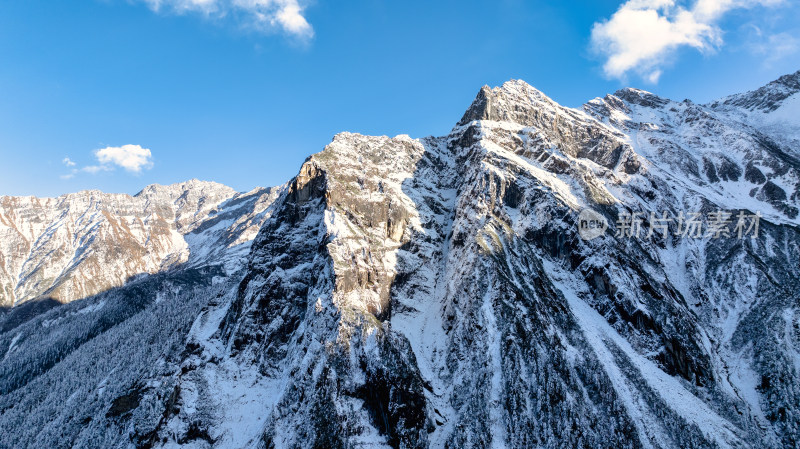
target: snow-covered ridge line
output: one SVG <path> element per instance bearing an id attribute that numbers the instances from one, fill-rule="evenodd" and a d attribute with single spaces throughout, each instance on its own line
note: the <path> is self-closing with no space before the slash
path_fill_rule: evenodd
<path id="1" fill-rule="evenodd" d="M 171 185 L 150 185 L 135 195 L 104 193 L 94 190 L 67 194 L 54 198 L 18 197 L 0 197 L 0 304 L 7 307 L 21 304 L 32 299 L 47 297 L 63 303 L 88 296 L 123 284 L 132 277 L 145 273 L 155 273 L 187 263 L 196 266 L 206 263 L 227 264 L 229 271 L 240 265 L 249 248 L 249 241 L 253 239 L 265 217 L 263 213 L 276 193 L 275 189 L 257 189 L 243 194 L 221 184 L 196 180 L 185 182 Z M 239 247 L 228 257 L 223 254 L 235 246 Z"/>

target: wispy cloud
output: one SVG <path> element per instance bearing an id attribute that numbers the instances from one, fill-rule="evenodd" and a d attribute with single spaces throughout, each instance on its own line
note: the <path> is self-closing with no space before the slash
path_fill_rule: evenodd
<path id="1" fill-rule="evenodd" d="M 97 163 L 92 165 L 88 165 L 80 168 L 76 168 L 77 164 L 67 157 L 62 160 L 63 165 L 72 168 L 69 173 L 60 176 L 61 179 L 66 180 L 72 179 L 80 172 L 95 174 L 101 172 L 108 172 L 113 171 L 117 168 L 121 168 L 131 173 L 139 174 L 143 170 L 152 168 L 154 164 L 152 160 L 152 153 L 150 149 L 144 148 L 139 145 L 124 145 L 119 147 L 108 147 L 101 149 L 95 150 L 94 153 Z"/>
<path id="2" fill-rule="evenodd" d="M 270 32 L 274 30 L 280 30 L 291 36 L 306 40 L 314 36 L 313 28 L 305 18 L 302 0 L 137 0 L 146 3 L 154 12 L 178 14 L 193 13 L 215 18 L 232 17 L 243 25 L 261 32 Z"/>
<path id="3" fill-rule="evenodd" d="M 58 176 L 63 180 L 67 180 L 71 179 L 75 177 L 79 170 L 74 168 L 77 164 L 68 157 L 66 157 L 62 160 L 62 164 L 67 167 L 72 168 L 69 173 Z"/>
<path id="4" fill-rule="evenodd" d="M 753 33 L 754 37 L 749 45 L 750 50 L 755 54 L 764 58 L 764 66 L 769 67 L 783 60 L 800 52 L 800 38 L 788 32 L 782 32 L 771 34 L 766 33 L 756 26 L 752 25 Z"/>
<path id="5" fill-rule="evenodd" d="M 657 82 L 663 70 L 676 50 L 682 47 L 689 47 L 704 52 L 713 52 L 723 44 L 722 32 L 717 23 L 730 10 L 762 6 L 771 6 L 783 3 L 783 0 L 695 0 L 691 6 L 682 4 L 675 0 L 628 0 L 608 20 L 594 24 L 591 37 L 593 49 L 606 59 L 603 68 L 607 77 L 624 78 L 629 72 L 633 72 L 653 83 Z"/>

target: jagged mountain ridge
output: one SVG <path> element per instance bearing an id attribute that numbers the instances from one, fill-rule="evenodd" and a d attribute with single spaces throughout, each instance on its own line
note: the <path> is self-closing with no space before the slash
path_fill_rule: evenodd
<path id="1" fill-rule="evenodd" d="M 742 107 L 678 103 L 632 88 L 589 102 L 582 110 L 564 108 L 522 81 L 512 81 L 496 89 L 485 87 L 452 132 L 442 138 L 374 137 L 345 133 L 305 162 L 299 173 L 270 205 L 270 213 L 253 244 L 241 282 L 230 280 L 191 291 L 209 293 L 172 318 L 184 324 L 161 354 L 144 355 L 131 369 L 104 367 L 70 390 L 62 373 L 106 347 L 102 339 L 77 346 L 63 362 L 3 388 L 0 428 L 26 446 L 135 447 L 794 447 L 798 441 L 800 366 L 798 167 L 790 141 L 773 137 L 781 130 L 745 121 Z M 618 219 L 627 212 L 710 212 L 721 209 L 763 213 L 759 239 L 691 239 L 673 235 L 636 239 L 616 235 Z M 103 314 L 111 300 L 101 295 L 81 305 L 86 312 L 50 311 L 0 336 L 3 363 L 26 352 L 36 332 Z M 578 237 L 577 215 L 586 206 L 605 216 L 612 228 L 602 237 L 588 242 Z M 129 338 L 127 320 L 102 335 Z M 87 403 L 59 406 L 77 393 Z M 43 385 L 58 386 L 43 399 Z M 37 428 L 42 416 L 58 417 Z"/>
<path id="2" fill-rule="evenodd" d="M 730 96 L 709 104 L 712 109 L 733 115 L 741 122 L 749 126 L 755 127 L 775 140 L 783 143 L 790 151 L 794 150 L 794 157 L 800 157 L 800 126 L 797 118 L 800 114 L 800 97 L 796 94 L 800 88 L 800 71 L 786 75 L 760 88 L 750 92 Z"/>
<path id="3" fill-rule="evenodd" d="M 248 252 L 249 244 L 263 221 L 263 213 L 276 194 L 275 189 L 260 188 L 246 193 L 239 193 L 221 184 L 192 180 L 187 182 L 168 186 L 150 185 L 134 196 L 123 194 L 108 194 L 97 191 L 85 191 L 53 198 L 17 197 L 0 197 L 0 307 L 11 307 L 36 299 L 48 298 L 63 303 L 83 298 L 120 286 L 137 275 L 150 274 L 174 268 L 182 264 L 201 265 L 208 262 L 213 255 L 207 252 L 213 249 L 218 253 L 240 245 L 230 263 L 237 263 Z M 226 220 L 225 229 L 211 228 Z M 215 257 L 219 264 L 226 258 Z"/>

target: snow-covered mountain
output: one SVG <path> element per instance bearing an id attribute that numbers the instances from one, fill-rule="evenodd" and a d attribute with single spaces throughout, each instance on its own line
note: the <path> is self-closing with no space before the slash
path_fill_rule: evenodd
<path id="1" fill-rule="evenodd" d="M 800 89 L 800 71 L 782 77 L 755 91 L 730 96 L 715 102 L 710 105 L 714 110 L 733 115 L 738 120 L 756 128 L 767 134 L 772 138 L 786 144 L 789 150 L 795 150 L 795 156 L 800 156 L 797 149 L 800 147 L 800 97 L 796 94 Z"/>
<path id="2" fill-rule="evenodd" d="M 57 198 L 0 197 L 0 307 L 11 307 L 35 299 L 49 299 L 63 303 L 86 297 L 120 286 L 137 275 L 157 273 L 183 264 L 198 265 L 213 259 L 220 260 L 220 252 L 230 253 L 229 262 L 232 269 L 249 250 L 249 242 L 254 238 L 264 219 L 263 213 L 277 194 L 277 190 L 260 188 L 247 193 L 239 193 L 221 184 L 193 180 L 168 186 L 154 185 L 147 187 L 135 196 L 88 191 L 64 195 Z"/>
<path id="3" fill-rule="evenodd" d="M 623 447 L 640 448 L 782 448 L 800 445 L 800 148 L 797 143 L 798 116 L 788 113 L 800 99 L 799 72 L 759 89 L 706 105 L 673 101 L 631 88 L 589 102 L 581 109 L 564 108 L 521 80 L 483 89 L 448 136 L 421 139 L 340 134 L 321 152 L 308 158 L 293 181 L 239 211 L 235 199 L 192 200 L 170 222 L 189 248 L 188 263 L 132 281 L 123 286 L 22 319 L 9 311 L 0 321 L 0 447 L 436 448 Z M 264 220 L 239 271 L 219 266 L 220 239 L 202 237 L 205 232 L 230 235 L 230 225 L 258 210 Z M 594 239 L 581 238 L 586 212 L 609 228 Z M 204 210 L 228 210 L 227 219 L 214 222 Z"/>

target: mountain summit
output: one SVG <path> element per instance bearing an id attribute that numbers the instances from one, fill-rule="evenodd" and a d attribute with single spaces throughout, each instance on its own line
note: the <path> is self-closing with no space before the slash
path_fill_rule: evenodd
<path id="1" fill-rule="evenodd" d="M 484 448 L 493 447 L 792 448 L 800 443 L 800 172 L 793 131 L 800 125 L 796 116 L 771 119 L 799 98 L 795 92 L 762 108 L 760 102 L 725 100 L 707 105 L 672 101 L 641 90 L 626 89 L 574 109 L 563 107 L 522 81 L 511 81 L 498 88 L 484 88 L 448 136 L 419 139 L 339 133 L 323 151 L 310 157 L 285 187 L 245 196 L 195 185 L 150 203 L 173 235 L 183 235 L 189 250 L 180 264 L 22 320 L 12 310 L 0 319 L 0 446 L 45 447 L 388 448 Z M 228 225 L 243 221 L 259 228 L 246 257 L 220 250 L 221 241 L 250 241 Z M 65 200 L 28 200 L 25 206 L 63 211 Z M 117 199 L 139 209 L 140 196 Z M 777 92 L 792 80 L 764 87 Z M 585 236 L 588 223 L 600 231 Z"/>

